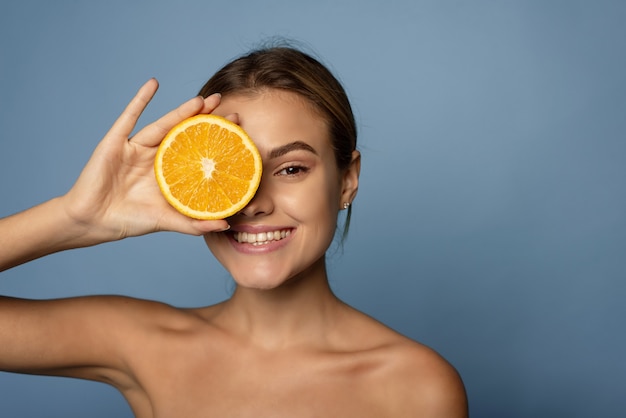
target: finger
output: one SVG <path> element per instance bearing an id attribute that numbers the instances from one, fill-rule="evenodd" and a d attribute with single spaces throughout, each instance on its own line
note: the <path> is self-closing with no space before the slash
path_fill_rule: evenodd
<path id="1" fill-rule="evenodd" d="M 204 106 L 200 113 L 210 113 L 214 111 L 220 103 L 221 99 L 221 94 L 219 93 L 215 93 L 211 95 L 204 99 Z"/>
<path id="2" fill-rule="evenodd" d="M 195 220 L 191 222 L 195 229 L 199 231 L 203 234 L 211 232 L 223 232 L 229 230 L 230 226 L 227 221 L 223 220 L 215 220 L 207 221 Z"/>
<path id="3" fill-rule="evenodd" d="M 222 232 L 231 228 L 227 221 L 223 220 L 198 220 L 189 218 L 185 216 L 178 216 L 178 214 L 170 220 L 171 224 L 167 226 L 163 225 L 161 226 L 166 230 L 174 231 L 194 235 L 201 235 L 212 232 Z"/>
<path id="4" fill-rule="evenodd" d="M 132 138 L 132 142 L 147 146 L 155 146 L 159 144 L 163 138 L 175 125 L 188 118 L 197 114 L 204 107 L 204 100 L 199 97 L 196 97 L 184 103 L 177 108 L 171 111 L 156 121 L 142 129 Z"/>
<path id="5" fill-rule="evenodd" d="M 109 134 L 126 139 L 130 136 L 139 118 L 155 94 L 158 88 L 158 82 L 156 79 L 152 78 L 141 87 L 117 120 L 115 122 L 109 132 Z"/>

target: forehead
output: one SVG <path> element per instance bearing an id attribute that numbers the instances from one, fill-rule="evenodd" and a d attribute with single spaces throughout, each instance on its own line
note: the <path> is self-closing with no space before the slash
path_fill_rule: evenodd
<path id="1" fill-rule="evenodd" d="M 237 114 L 239 124 L 250 136 L 262 153 L 278 146 L 295 141 L 301 141 L 310 145 L 321 155 L 332 151 L 330 142 L 328 125 L 326 121 L 314 107 L 306 99 L 295 93 L 279 90 L 268 89 L 253 93 L 228 95 L 223 97 L 220 104 L 213 113 L 223 116 Z"/>

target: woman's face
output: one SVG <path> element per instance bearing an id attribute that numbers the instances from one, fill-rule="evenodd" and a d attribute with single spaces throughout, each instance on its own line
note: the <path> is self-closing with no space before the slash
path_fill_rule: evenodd
<path id="1" fill-rule="evenodd" d="M 337 168 L 326 123 L 304 99 L 294 93 L 277 90 L 266 90 L 254 95 L 236 95 L 224 97 L 214 113 L 223 116 L 237 113 L 238 122 L 254 141 L 263 159 L 263 174 L 260 186 L 255 196 L 245 208 L 228 220 L 231 228 L 228 232 L 207 234 L 204 239 L 212 252 L 231 274 L 239 286 L 261 289 L 271 289 L 308 272 L 323 271 L 324 255 L 334 236 L 338 211 L 345 202 L 351 202 L 357 192 L 359 163 L 358 152 L 354 151 L 354 162 L 346 172 Z"/>

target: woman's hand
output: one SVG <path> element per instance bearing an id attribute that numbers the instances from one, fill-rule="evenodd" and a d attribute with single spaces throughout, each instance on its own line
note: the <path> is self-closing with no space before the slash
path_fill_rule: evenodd
<path id="1" fill-rule="evenodd" d="M 139 117 L 156 92 L 159 84 L 153 78 L 142 87 L 100 143 L 72 189 L 62 199 L 63 205 L 69 216 L 88 230 L 90 238 L 99 241 L 108 241 L 162 230 L 175 231 L 196 235 L 228 228 L 226 221 L 199 221 L 186 217 L 172 208 L 163 197 L 157 185 L 154 174 L 154 160 L 157 148 L 168 131 L 181 121 L 199 113 L 210 113 L 219 103 L 219 94 L 204 99 L 197 97 L 183 104 L 130 137 Z"/>
<path id="2" fill-rule="evenodd" d="M 159 84 L 153 78 L 141 88 L 97 147 L 75 184 L 68 193 L 27 210 L 0 220 L 0 271 L 51 253 L 68 249 L 82 247 L 163 230 L 199 235 L 209 232 L 228 229 L 226 220 L 201 221 L 189 218 L 179 213 L 166 202 L 157 185 L 153 166 L 157 147 L 170 129 L 181 121 L 196 114 L 212 112 L 221 100 L 218 94 L 204 99 L 197 97 L 183 104 L 130 137 L 139 117 L 156 92 Z"/>

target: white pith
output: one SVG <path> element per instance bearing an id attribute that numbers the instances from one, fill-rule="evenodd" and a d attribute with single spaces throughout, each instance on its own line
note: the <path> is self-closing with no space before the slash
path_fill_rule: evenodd
<path id="1" fill-rule="evenodd" d="M 203 157 L 201 161 L 202 166 L 202 170 L 206 179 L 210 179 L 212 176 L 212 174 L 215 169 L 215 165 L 216 165 L 214 160 L 209 158 Z"/>

